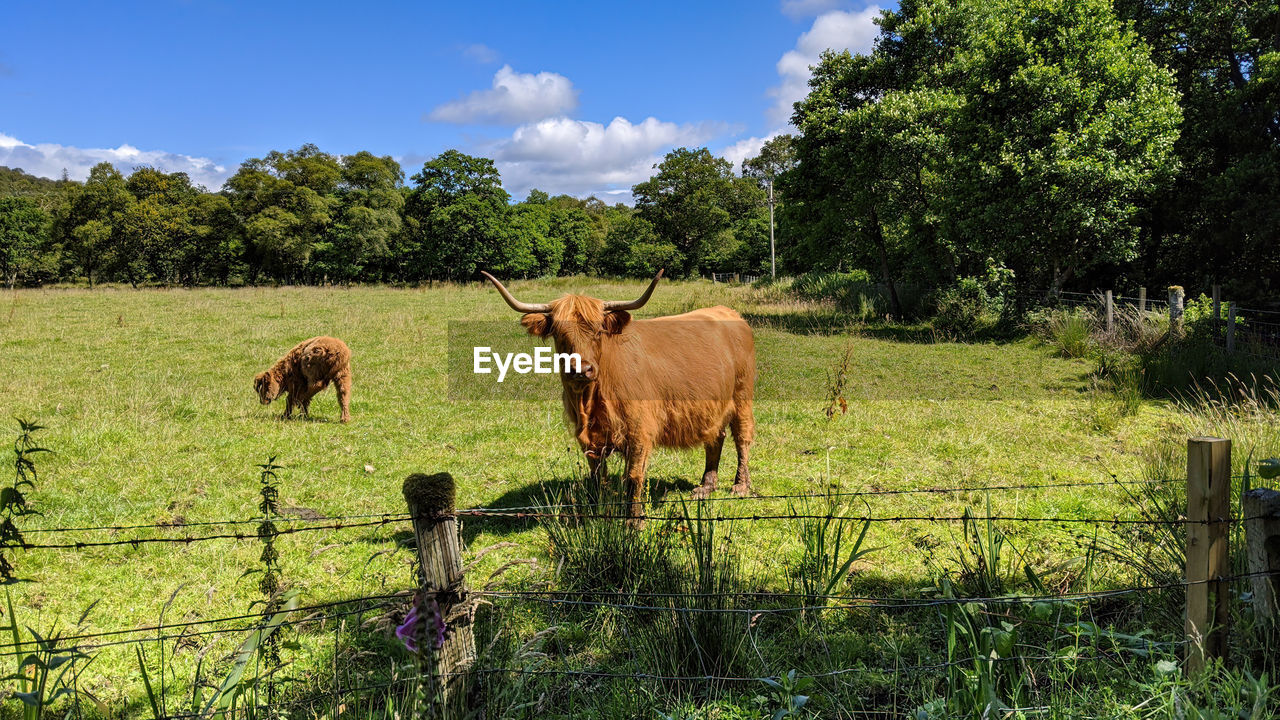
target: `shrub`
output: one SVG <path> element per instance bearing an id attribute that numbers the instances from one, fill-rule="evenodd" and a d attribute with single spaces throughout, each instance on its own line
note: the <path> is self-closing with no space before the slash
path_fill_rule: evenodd
<path id="1" fill-rule="evenodd" d="M 937 330 L 962 336 L 971 335 L 991 324 L 993 303 L 982 282 L 976 278 L 969 277 L 960 279 L 956 285 L 940 292 L 937 296 L 933 325 Z"/>

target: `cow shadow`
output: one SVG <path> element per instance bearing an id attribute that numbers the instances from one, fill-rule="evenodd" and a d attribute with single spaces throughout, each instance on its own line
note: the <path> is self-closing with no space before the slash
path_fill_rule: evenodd
<path id="1" fill-rule="evenodd" d="M 850 316 L 837 312 L 826 312 L 760 313 L 752 312 L 743 313 L 743 317 L 753 329 L 766 328 L 797 335 L 808 335 L 829 336 L 847 334 L 857 330 L 861 325 Z"/>
<path id="2" fill-rule="evenodd" d="M 507 491 L 477 510 L 507 511 L 501 515 L 462 515 L 462 539 L 468 544 L 482 533 L 503 536 L 525 531 L 536 527 L 547 520 L 546 514 L 557 511 L 612 514 L 625 512 L 624 481 L 619 472 L 611 472 L 603 484 L 585 477 L 565 476 L 528 484 Z M 647 479 L 648 489 L 647 498 L 650 503 L 669 503 L 682 497 L 687 498 L 697 485 L 687 478 L 672 476 L 652 476 Z"/>

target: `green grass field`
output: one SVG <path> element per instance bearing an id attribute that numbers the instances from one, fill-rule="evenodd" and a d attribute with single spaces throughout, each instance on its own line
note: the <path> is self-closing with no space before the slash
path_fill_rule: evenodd
<path id="1" fill-rule="evenodd" d="M 123 290 L 20 290 L 0 308 L 0 415 L 33 419 L 48 427 L 39 439 L 56 454 L 39 458 L 40 480 L 28 499 L 43 515 L 20 519 L 24 529 L 254 518 L 258 499 L 257 465 L 273 455 L 283 469 L 280 498 L 291 514 L 328 516 L 405 511 L 400 489 L 406 474 L 447 470 L 457 478 L 460 506 L 525 505 L 543 500 L 542 483 L 562 486 L 574 476 L 579 459 L 563 423 L 554 379 L 530 400 L 502 404 L 449 399 L 445 345 L 448 322 L 509 322 L 510 337 L 521 338 L 517 318 L 491 289 L 473 285 L 432 288 Z M 845 326 L 831 308 L 794 302 L 774 291 L 680 282 L 664 284 L 638 318 L 724 303 L 744 313 L 756 329 L 760 386 L 752 467 L 756 493 L 780 493 L 1104 481 L 1112 474 L 1135 480 L 1148 447 L 1185 438 L 1187 418 L 1165 404 L 1146 402 L 1135 415 L 1116 417 L 1109 399 L 1090 389 L 1088 363 L 1063 359 L 1031 340 L 989 345 L 934 341 L 926 329 Z M 21 622 L 41 630 L 57 623 L 68 632 L 91 604 L 86 632 L 153 625 L 172 596 L 166 622 L 241 614 L 256 597 L 257 541 L 10 552 L 22 581 L 10 587 Z M 278 541 L 285 580 L 303 592 L 304 605 L 412 587 L 412 552 L 402 547 L 404 524 L 287 535 Z M 282 421 L 283 401 L 263 408 L 252 391 L 252 377 L 298 341 L 320 333 L 341 337 L 352 347 L 355 378 L 351 424 L 340 424 L 332 390 L 313 400 L 310 420 Z M 1007 514 L 1100 517 L 1131 513 L 1117 488 L 1103 487 L 889 496 L 869 500 L 873 515 L 959 514 L 967 505 Z M 868 542 L 886 548 L 859 562 L 854 586 L 902 593 L 931 584 L 924 548 L 947 545 L 955 530 L 936 522 L 876 525 Z M 516 559 L 535 559 L 499 579 L 512 586 L 548 577 L 555 563 L 538 525 L 477 525 L 464 532 L 473 551 L 500 541 L 515 543 L 486 556 L 479 573 Z M 781 522 L 736 525 L 745 565 L 761 589 L 787 589 L 781 559 L 796 553 L 796 535 Z M 84 680 L 109 706 L 141 714 L 144 694 L 132 648 L 103 648 Z M 686 493 L 701 476 L 702 453 L 661 450 L 650 464 L 654 495 Z M 634 297 L 642 284 L 571 279 L 513 284 L 523 300 L 548 300 L 569 289 L 604 297 Z M 1058 530 L 1018 525 L 1008 529 L 1015 545 L 1042 567 L 1066 559 L 1074 550 Z M 828 382 L 849 349 L 848 414 L 827 420 Z M 321 639 L 306 639 L 290 658 L 301 675 L 328 662 Z M 157 531 L 27 534 L 28 543 L 125 538 Z M 726 493 L 734 459 L 727 445 L 721 471 Z M 229 653 L 235 638 L 219 639 Z"/>

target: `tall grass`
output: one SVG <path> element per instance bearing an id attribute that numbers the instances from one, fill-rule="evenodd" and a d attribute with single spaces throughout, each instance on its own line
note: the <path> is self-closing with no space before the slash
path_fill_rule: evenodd
<path id="1" fill-rule="evenodd" d="M 624 521 L 627 506 L 616 488 L 623 487 L 622 477 L 614 475 L 599 483 L 585 478 L 571 483 L 562 491 L 544 493 L 545 504 L 559 507 L 561 511 L 544 521 L 543 527 L 556 562 L 558 584 L 563 588 L 612 596 L 620 593 L 667 592 L 677 583 L 677 549 L 671 521 L 654 521 L 638 527 Z"/>

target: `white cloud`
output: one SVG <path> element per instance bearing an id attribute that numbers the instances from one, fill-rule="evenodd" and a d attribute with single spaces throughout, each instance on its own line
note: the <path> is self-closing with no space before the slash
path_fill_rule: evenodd
<path id="1" fill-rule="evenodd" d="M 781 4 L 781 11 L 786 15 L 794 19 L 818 15 L 834 8 L 842 4 L 841 0 L 783 0 Z"/>
<path id="2" fill-rule="evenodd" d="M 504 186 L 516 198 L 523 198 L 529 189 L 537 187 L 554 195 L 563 193 L 583 197 L 593 194 L 608 202 L 631 201 L 630 187 L 652 176 L 653 168 L 672 147 L 699 145 L 722 130 L 721 126 L 704 124 L 695 125 L 666 122 L 650 117 L 636 124 L 618 116 L 607 124 L 557 117 L 518 127 L 510 138 L 497 143 L 491 151 L 502 176 Z"/>
<path id="3" fill-rule="evenodd" d="M 231 173 L 225 167 L 205 158 L 154 150 L 141 150 L 125 143 L 116 148 L 81 148 L 51 143 L 29 144 L 0 132 L 0 164 L 12 168 L 21 168 L 30 174 L 51 178 L 60 178 L 64 168 L 72 179 L 81 180 L 87 178 L 91 167 L 103 161 L 108 162 L 127 174 L 139 165 L 149 165 L 167 172 L 186 172 L 195 184 L 204 186 L 210 190 L 217 190 Z"/>
<path id="4" fill-rule="evenodd" d="M 765 143 L 782 134 L 782 130 L 776 130 L 763 137 L 751 137 L 740 140 L 720 150 L 718 155 L 725 158 L 731 162 L 736 172 L 741 172 L 741 165 L 743 160 L 757 156 L 760 150 Z"/>
<path id="5" fill-rule="evenodd" d="M 481 64 L 488 64 L 497 62 L 500 56 L 497 51 L 483 44 L 478 43 L 465 46 L 462 50 L 462 54 L 469 59 Z"/>
<path id="6" fill-rule="evenodd" d="M 879 30 L 874 21 L 880 16 L 880 9 L 874 5 L 858 12 L 834 11 L 826 13 L 816 18 L 811 28 L 799 37 L 795 48 L 785 53 L 777 63 L 777 70 L 782 84 L 770 89 L 769 94 L 777 100 L 769 111 L 769 119 L 778 126 L 788 124 L 793 110 L 792 104 L 808 94 L 808 81 L 811 76 L 810 66 L 816 65 L 823 50 L 848 50 L 854 53 L 870 53 Z"/>
<path id="7" fill-rule="evenodd" d="M 443 104 L 433 109 L 426 119 L 434 121 L 462 124 L 479 123 L 514 124 L 531 122 L 562 114 L 577 107 L 578 93 L 569 79 L 556 73 L 542 72 L 535 74 L 516 73 L 509 65 L 505 65 L 495 73 L 491 89 L 473 91 L 466 97 Z"/>

